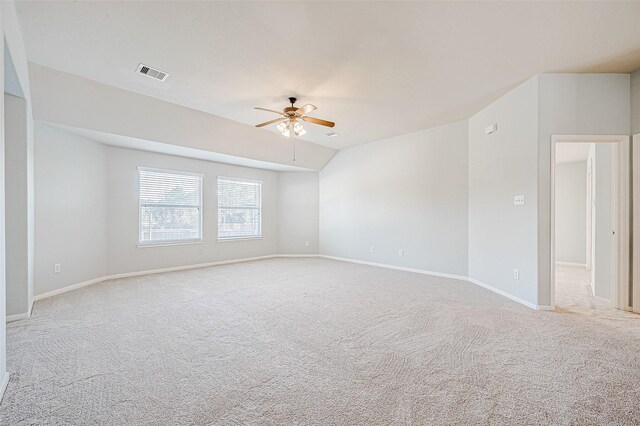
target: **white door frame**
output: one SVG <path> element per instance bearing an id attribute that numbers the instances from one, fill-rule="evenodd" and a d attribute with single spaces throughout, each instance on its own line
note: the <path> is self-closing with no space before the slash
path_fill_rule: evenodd
<path id="1" fill-rule="evenodd" d="M 550 298 L 551 306 L 555 308 L 555 171 L 556 149 L 557 143 L 610 143 L 615 144 L 611 156 L 618 159 L 614 164 L 617 170 L 616 195 L 614 203 L 616 217 L 614 218 L 617 247 L 615 256 L 616 278 L 611 289 L 611 305 L 617 308 L 627 310 L 632 310 L 628 303 L 629 295 L 630 237 L 630 208 L 629 139 L 629 135 L 552 135 L 551 142 L 550 171 L 551 169 L 550 190 L 551 198 L 550 207 Z M 635 297 L 639 295 L 634 292 Z"/>

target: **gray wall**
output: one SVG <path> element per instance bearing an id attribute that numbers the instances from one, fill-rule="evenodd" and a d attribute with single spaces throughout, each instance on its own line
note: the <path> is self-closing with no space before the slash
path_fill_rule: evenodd
<path id="1" fill-rule="evenodd" d="M 613 255 L 613 246 L 612 231 L 614 227 L 614 213 L 612 207 L 613 188 L 612 163 L 613 158 L 611 145 L 607 143 L 595 143 L 595 163 L 594 167 L 595 195 L 594 260 L 593 287 L 595 295 L 607 299 L 611 298 Z"/>
<path id="2" fill-rule="evenodd" d="M 36 123 L 35 175 L 36 187 L 35 200 L 36 259 L 35 266 L 35 294 L 40 294 L 105 275 L 107 270 L 107 168 L 106 147 L 67 133 L 48 125 Z M 61 264 L 61 272 L 54 275 L 54 266 L 57 262 Z"/>
<path id="3" fill-rule="evenodd" d="M 582 264 L 586 265 L 587 237 L 587 161 L 582 161 L 557 164 L 555 169 L 556 209 L 555 227 L 556 239 L 555 255 L 557 261 L 564 262 Z"/>
<path id="4" fill-rule="evenodd" d="M 8 249 L 6 255 L 6 312 L 8 316 L 29 312 L 30 299 L 28 289 L 32 279 L 29 261 L 29 241 L 28 237 L 29 225 L 28 171 L 27 166 L 30 153 L 27 148 L 27 112 L 25 99 L 4 93 L 5 109 L 5 158 L 6 242 Z"/>
<path id="5" fill-rule="evenodd" d="M 71 134 L 51 125 L 38 123 L 36 138 L 36 226 L 37 232 L 36 295 L 104 276 L 266 255 L 318 253 L 318 174 L 314 172 L 277 172 L 108 146 Z M 203 198 L 203 225 L 204 243 L 138 247 L 138 166 L 204 173 Z M 263 212 L 262 223 L 263 239 L 217 242 L 217 179 L 218 175 L 263 180 Z M 61 273 L 54 274 L 54 263 L 61 263 Z"/>
<path id="6" fill-rule="evenodd" d="M 537 161 L 538 140 L 538 77 L 533 77 L 469 119 L 469 277 L 537 305 L 538 278 L 537 273 Z M 513 199 L 515 195 L 525 195 L 525 205 L 515 207 Z M 497 132 L 485 135 L 485 127 L 497 122 Z M 519 280 L 514 279 L 513 269 L 519 269 Z"/>
<path id="7" fill-rule="evenodd" d="M 109 215 L 108 227 L 109 231 L 108 246 L 108 274 L 116 274 L 219 261 L 268 255 L 277 253 L 278 243 L 277 225 L 278 203 L 278 183 L 277 172 L 237 166 L 114 147 L 108 147 L 108 202 Z M 138 166 L 203 173 L 203 243 L 193 244 L 138 247 Z M 257 239 L 218 242 L 217 237 L 217 175 L 262 180 L 262 227 L 263 239 Z"/>
<path id="8" fill-rule="evenodd" d="M 550 305 L 550 278 L 551 264 L 549 255 L 550 251 L 550 225 L 549 216 L 551 196 L 550 187 L 550 148 L 552 135 L 628 135 L 630 127 L 630 74 L 542 74 L 538 77 L 540 82 L 539 131 L 539 167 L 538 176 L 539 198 L 538 204 L 539 212 L 538 236 L 539 290 L 538 299 L 540 305 Z"/>
<path id="9" fill-rule="evenodd" d="M 304 173 L 298 172 L 280 172 L 278 176 L 278 228 L 279 254 L 307 254 L 318 253 L 319 247 L 318 241 L 319 237 L 319 174 L 315 172 Z M 304 245 L 308 242 L 309 246 Z"/>
<path id="10" fill-rule="evenodd" d="M 631 126 L 631 134 L 635 134 L 640 133 L 640 69 L 631 74 L 630 82 L 631 94 L 630 100 Z"/>
<path id="11" fill-rule="evenodd" d="M 463 276 L 467 276 L 467 227 L 468 161 L 467 122 L 463 121 L 448 125 L 341 150 L 320 173 L 320 252 L 324 254 Z M 404 249 L 404 256 L 399 256 L 399 249 Z M 372 245 L 375 252 L 369 252 Z"/>

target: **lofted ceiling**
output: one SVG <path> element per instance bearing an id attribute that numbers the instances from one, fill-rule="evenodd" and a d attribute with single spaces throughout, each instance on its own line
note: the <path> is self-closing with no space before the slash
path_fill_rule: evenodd
<path id="1" fill-rule="evenodd" d="M 18 1 L 17 9 L 30 61 L 73 74 L 248 124 L 256 124 L 277 117 L 267 112 L 252 110 L 256 106 L 279 110 L 286 106 L 287 96 L 298 96 L 301 104 L 314 103 L 319 109 L 311 115 L 336 122 L 337 138 L 326 138 L 327 128 L 307 124 L 309 133 L 301 139 L 339 149 L 467 118 L 517 84 L 540 72 L 629 72 L 640 67 L 640 2 L 205 2 L 173 1 L 155 2 L 134 2 Z M 159 82 L 134 72 L 140 62 L 170 73 L 166 82 Z"/>

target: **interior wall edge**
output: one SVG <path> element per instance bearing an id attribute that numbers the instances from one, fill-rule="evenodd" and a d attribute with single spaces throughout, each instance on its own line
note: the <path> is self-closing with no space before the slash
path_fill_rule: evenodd
<path id="1" fill-rule="evenodd" d="M 9 382 L 10 374 L 9 372 L 5 372 L 3 376 L 2 380 L 0 383 L 0 402 L 1 404 L 4 394 Z"/>

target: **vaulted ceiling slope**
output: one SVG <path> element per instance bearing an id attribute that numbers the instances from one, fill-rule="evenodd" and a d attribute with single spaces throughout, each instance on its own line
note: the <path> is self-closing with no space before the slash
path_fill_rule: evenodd
<path id="1" fill-rule="evenodd" d="M 540 72 L 629 72 L 640 67 L 640 2 L 224 2 L 122 2 L 20 1 L 17 6 L 29 57 L 32 62 L 248 124 L 259 123 L 275 117 L 252 109 L 255 105 L 279 110 L 286 105 L 286 96 L 297 96 L 301 103 L 314 103 L 320 117 L 337 122 L 338 138 L 327 138 L 323 127 L 311 126 L 305 140 L 336 148 L 378 140 L 466 118 L 522 81 Z M 140 62 L 171 73 L 164 83 L 134 73 Z"/>
<path id="2" fill-rule="evenodd" d="M 53 124 L 78 135 L 107 144 L 208 160 L 268 169 L 298 171 L 305 170 L 321 170 L 335 153 L 334 149 L 302 140 L 293 140 L 227 119 L 176 104 L 97 82 L 88 79 L 32 63 L 28 69 L 32 92 L 33 116 L 35 120 Z"/>

